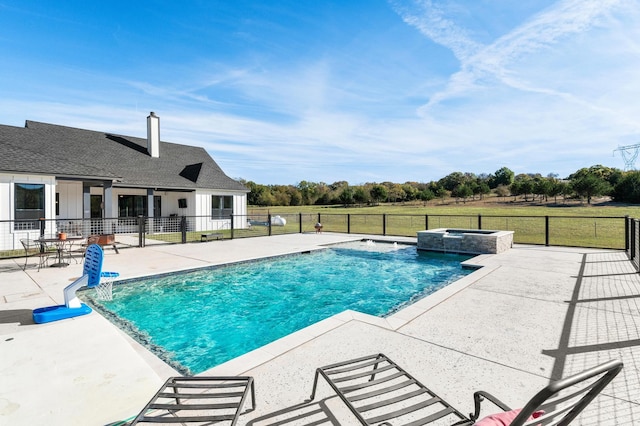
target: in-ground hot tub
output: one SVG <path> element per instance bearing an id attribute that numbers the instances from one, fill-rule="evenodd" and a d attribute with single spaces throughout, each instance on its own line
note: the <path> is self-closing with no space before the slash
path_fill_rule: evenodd
<path id="1" fill-rule="evenodd" d="M 438 228 L 438 229 L 419 231 L 417 233 L 417 250 L 445 252 L 477 254 L 495 254 L 503 252 L 511 248 L 513 244 L 513 231 L 460 229 Z"/>

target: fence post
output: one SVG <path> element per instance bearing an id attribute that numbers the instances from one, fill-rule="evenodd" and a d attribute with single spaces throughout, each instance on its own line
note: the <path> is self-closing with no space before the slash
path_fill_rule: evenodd
<path id="1" fill-rule="evenodd" d="M 39 221 L 40 237 L 43 238 L 45 234 L 45 230 L 46 224 L 45 218 L 40 218 Z"/>
<path id="2" fill-rule="evenodd" d="M 480 214 L 478 214 L 478 230 L 482 230 L 482 215 Z"/>
<path id="3" fill-rule="evenodd" d="M 268 222 L 268 236 L 272 236 L 272 227 L 271 214 L 269 213 L 267 218 Z"/>
<path id="4" fill-rule="evenodd" d="M 629 215 L 625 215 L 625 250 L 628 254 L 629 251 L 630 243 L 630 226 Z"/>
<path id="5" fill-rule="evenodd" d="M 633 242 L 631 251 L 633 255 L 632 258 L 636 265 L 636 270 L 640 273 L 640 261 L 637 260 L 638 254 L 639 241 L 638 238 L 638 220 L 632 218 L 632 236 Z"/>
<path id="6" fill-rule="evenodd" d="M 138 217 L 138 234 L 139 240 L 138 247 L 142 248 L 143 247 L 145 246 L 144 233 L 144 218 L 141 214 Z"/>
<path id="7" fill-rule="evenodd" d="M 386 213 L 384 214 L 383 215 L 383 226 L 382 235 L 385 236 L 386 236 L 386 217 L 387 217 Z"/>
<path id="8" fill-rule="evenodd" d="M 350 228 L 350 221 L 351 215 L 349 214 L 347 214 L 347 233 L 349 234 L 351 233 Z"/>
<path id="9" fill-rule="evenodd" d="M 181 239 L 183 244 L 187 242 L 187 223 L 186 216 L 182 216 L 181 219 L 180 227 L 181 229 Z"/>
<path id="10" fill-rule="evenodd" d="M 303 233 L 303 217 L 302 213 L 299 213 L 299 233 Z"/>
<path id="11" fill-rule="evenodd" d="M 232 212 L 230 215 L 230 238 L 233 239 L 234 235 L 234 216 Z"/>
<path id="12" fill-rule="evenodd" d="M 636 271 L 640 273 L 640 265 L 635 262 L 636 249 L 637 245 L 637 237 L 635 228 L 636 228 L 636 219 L 631 219 L 628 224 L 630 237 L 630 248 L 627 253 L 629 258 L 636 267 Z"/>
<path id="13" fill-rule="evenodd" d="M 545 245 L 548 246 L 549 246 L 549 217 L 547 214 L 545 217 Z"/>
<path id="14" fill-rule="evenodd" d="M 636 249 L 636 248 L 638 244 L 637 240 L 636 227 L 636 221 L 635 219 L 631 219 L 630 224 L 630 233 L 631 245 L 629 253 L 630 260 L 635 263 Z M 636 270 L 640 272 L 640 265 L 639 267 L 637 263 L 636 266 Z"/>
<path id="15" fill-rule="evenodd" d="M 425 230 L 428 230 L 429 228 L 429 217 L 427 213 L 425 216 Z"/>

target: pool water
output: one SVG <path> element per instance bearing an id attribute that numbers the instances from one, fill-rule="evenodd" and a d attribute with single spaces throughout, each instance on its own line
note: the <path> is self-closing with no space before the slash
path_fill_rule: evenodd
<path id="1" fill-rule="evenodd" d="M 92 289 L 78 294 L 91 305 L 183 374 L 196 374 L 347 309 L 384 317 L 472 272 L 462 268 L 460 263 L 471 256 L 418 252 L 414 246 L 395 246 L 379 243 L 374 245 L 369 242 L 334 247 L 316 252 L 196 271 L 129 281 L 113 286 L 113 301 L 96 301 Z"/>

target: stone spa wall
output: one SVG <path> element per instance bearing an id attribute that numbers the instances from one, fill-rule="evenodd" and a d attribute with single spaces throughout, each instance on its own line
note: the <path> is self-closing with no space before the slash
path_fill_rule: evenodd
<path id="1" fill-rule="evenodd" d="M 417 232 L 417 250 L 472 254 L 495 254 L 503 252 L 511 248 L 513 244 L 513 231 L 485 230 L 451 229 L 452 228 L 440 228 L 436 229 Z"/>

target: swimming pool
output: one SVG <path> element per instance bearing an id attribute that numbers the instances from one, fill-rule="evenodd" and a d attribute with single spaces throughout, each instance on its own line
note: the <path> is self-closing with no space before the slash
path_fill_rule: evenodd
<path id="1" fill-rule="evenodd" d="M 471 257 L 460 255 L 418 252 L 414 246 L 363 243 L 331 247 L 315 252 L 227 266 L 127 281 L 113 287 L 113 301 L 96 301 L 92 290 L 81 292 L 80 296 L 102 314 L 183 374 L 196 374 L 347 309 L 378 316 L 386 316 L 470 273 L 461 267 L 461 262 Z"/>

